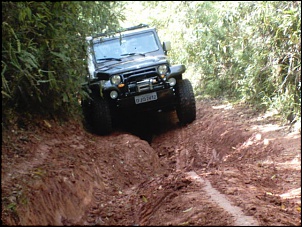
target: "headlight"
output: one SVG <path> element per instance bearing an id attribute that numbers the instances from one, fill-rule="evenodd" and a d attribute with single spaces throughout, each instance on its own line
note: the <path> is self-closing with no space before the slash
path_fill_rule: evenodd
<path id="1" fill-rule="evenodd" d="M 114 85 L 119 85 L 117 84 L 121 83 L 121 76 L 119 75 L 113 75 L 110 79 L 111 83 Z"/>
<path id="2" fill-rule="evenodd" d="M 167 73 L 168 72 L 168 68 L 167 65 L 161 65 L 158 67 L 158 71 L 160 75 L 163 75 Z"/>

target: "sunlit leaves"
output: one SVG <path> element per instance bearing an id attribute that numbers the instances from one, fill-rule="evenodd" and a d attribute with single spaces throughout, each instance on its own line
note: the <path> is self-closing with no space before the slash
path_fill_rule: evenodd
<path id="1" fill-rule="evenodd" d="M 150 2 L 145 1 L 133 3 L 133 13 L 140 7 L 141 11 L 148 11 L 150 16 L 145 14 L 140 17 L 129 18 L 134 24 L 140 22 L 137 20 L 143 20 L 159 29 L 161 38 L 172 42 L 172 50 L 168 53 L 172 63 L 181 63 L 186 64 L 187 68 L 186 74 L 193 82 L 195 93 L 215 97 L 220 96 L 236 98 L 266 108 L 274 108 L 280 110 L 285 117 L 290 110 L 301 116 L 301 2 L 295 1 L 237 1 L 233 2 L 209 1 Z"/>

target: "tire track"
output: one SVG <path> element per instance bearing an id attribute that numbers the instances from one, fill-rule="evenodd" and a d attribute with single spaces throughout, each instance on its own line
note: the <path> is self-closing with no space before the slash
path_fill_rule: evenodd
<path id="1" fill-rule="evenodd" d="M 228 212 L 234 217 L 236 226 L 259 226 L 259 225 L 258 221 L 253 218 L 252 216 L 248 216 L 244 215 L 244 214 L 239 207 L 235 206 L 233 206 L 227 198 L 227 197 L 222 194 L 211 186 L 211 183 L 207 180 L 203 179 L 199 176 L 193 171 L 187 173 L 188 176 L 192 179 L 201 183 L 205 185 L 203 189 L 204 189 L 211 198 L 211 200 Z"/>

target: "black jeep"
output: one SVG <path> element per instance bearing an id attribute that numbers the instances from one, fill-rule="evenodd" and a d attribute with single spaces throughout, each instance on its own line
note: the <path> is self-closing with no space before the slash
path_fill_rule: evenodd
<path id="1" fill-rule="evenodd" d="M 109 134 L 113 129 L 112 123 L 116 117 L 122 117 L 124 113 L 151 111 L 176 111 L 180 123 L 185 124 L 190 123 L 196 119 L 196 112 L 195 99 L 192 86 L 188 79 L 183 79 L 182 76 L 186 69 L 184 65 L 170 65 L 167 54 L 170 49 L 170 42 L 163 42 L 162 46 L 155 28 L 151 28 L 147 25 L 142 24 L 137 26 L 124 29 L 114 34 L 101 34 L 96 37 L 87 37 L 86 39 L 89 44 L 88 51 L 88 67 L 89 75 L 85 84 L 83 84 L 83 88 L 89 94 L 89 98 L 83 98 L 81 103 L 86 123 L 91 126 L 96 133 L 101 134 Z"/>

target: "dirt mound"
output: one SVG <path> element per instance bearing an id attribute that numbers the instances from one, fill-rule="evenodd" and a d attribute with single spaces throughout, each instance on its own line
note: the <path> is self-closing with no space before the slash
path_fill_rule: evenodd
<path id="1" fill-rule="evenodd" d="M 2 144 L 2 167 L 1 178 L 2 200 L 2 223 L 6 225 L 224 225 L 301 225 L 301 137 L 300 132 L 289 132 L 289 126 L 281 126 L 270 116 L 258 113 L 242 105 L 233 105 L 217 100 L 197 101 L 197 118 L 191 125 L 179 126 L 175 112 L 134 116 L 118 123 L 115 133 L 108 136 L 98 136 L 85 131 L 80 122 L 59 123 L 48 120 L 39 120 L 31 124 L 19 126 L 3 131 Z"/>

